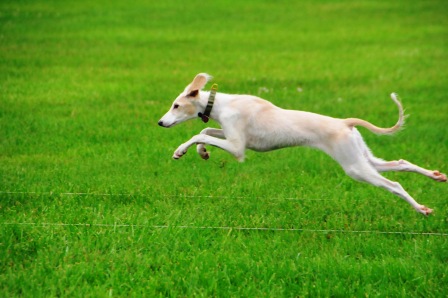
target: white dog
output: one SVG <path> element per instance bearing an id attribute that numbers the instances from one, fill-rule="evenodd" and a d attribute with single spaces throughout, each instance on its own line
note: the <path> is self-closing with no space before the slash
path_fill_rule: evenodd
<path id="1" fill-rule="evenodd" d="M 234 155 L 240 161 L 244 161 L 245 149 L 250 149 L 263 152 L 286 147 L 303 145 L 317 148 L 325 152 L 338 162 L 349 176 L 357 180 L 369 183 L 386 189 L 404 199 L 419 212 L 425 215 L 432 213 L 432 209 L 418 203 L 405 191 L 399 183 L 387 179 L 378 173 L 386 171 L 405 171 L 419 173 L 437 181 L 443 182 L 447 181 L 446 176 L 438 171 L 427 170 L 404 160 L 392 161 L 387 161 L 374 157 L 362 138 L 355 126 L 362 126 L 377 134 L 391 134 L 399 130 L 404 122 L 404 115 L 402 106 L 394 93 L 390 96 L 399 109 L 399 120 L 392 128 L 380 128 L 364 120 L 355 118 L 339 119 L 308 112 L 282 109 L 263 99 L 248 95 L 232 95 L 220 93 L 216 93 L 216 86 L 210 92 L 201 90 L 212 77 L 202 73 L 196 76 L 193 81 L 175 100 L 169 111 L 161 118 L 158 124 L 163 127 L 171 127 L 177 124 L 199 116 L 206 123 L 210 117 L 220 124 L 223 129 L 206 128 L 186 142 L 178 147 L 172 158 L 178 159 L 184 155 L 189 147 L 196 144 L 199 155 L 204 159 L 210 158 L 204 145 L 212 145 L 223 149 Z"/>

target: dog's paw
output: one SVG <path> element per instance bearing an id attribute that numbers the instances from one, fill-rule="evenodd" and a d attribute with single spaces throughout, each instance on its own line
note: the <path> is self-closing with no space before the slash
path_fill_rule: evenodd
<path id="1" fill-rule="evenodd" d="M 419 209 L 417 211 L 421 213 L 426 216 L 430 215 L 433 211 L 433 209 L 431 209 L 423 205 L 421 205 Z"/>
<path id="2" fill-rule="evenodd" d="M 179 148 L 180 149 L 177 149 L 174 153 L 172 157 L 173 159 L 177 159 L 181 158 L 184 154 L 186 154 L 187 151 Z"/>
<path id="3" fill-rule="evenodd" d="M 199 155 L 200 155 L 202 159 L 207 160 L 208 160 L 210 156 L 208 152 L 206 150 L 205 146 L 201 144 L 200 144 L 198 145 L 197 146 L 197 151 Z"/>
<path id="4" fill-rule="evenodd" d="M 432 178 L 437 181 L 442 182 L 447 182 L 447 178 L 445 174 L 441 173 L 438 171 L 433 171 L 433 176 Z"/>

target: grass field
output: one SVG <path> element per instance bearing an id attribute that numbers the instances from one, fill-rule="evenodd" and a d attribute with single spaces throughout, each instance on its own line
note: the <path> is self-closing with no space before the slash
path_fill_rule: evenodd
<path id="1" fill-rule="evenodd" d="M 171 1 L 33 1 L 1 1 L 0 11 L 0 296 L 5 297 L 214 297 L 448 297 L 448 186 L 414 174 L 389 172 L 386 176 L 401 183 L 419 202 L 435 209 L 434 215 L 426 218 L 395 196 L 383 190 L 351 180 L 328 155 L 306 148 L 292 148 L 261 154 L 248 151 L 245 163 L 239 163 L 227 153 L 211 147 L 211 159 L 203 162 L 193 149 L 179 161 L 170 159 L 176 147 L 206 126 L 199 119 L 167 130 L 156 125 L 174 99 L 199 71 L 211 73 L 222 92 L 257 94 L 284 108 L 307 110 L 336 117 L 359 117 L 381 126 L 392 126 L 398 113 L 388 94 L 398 92 L 409 115 L 406 129 L 392 137 L 379 137 L 360 129 L 375 155 L 388 159 L 405 158 L 424 167 L 448 172 L 448 4 L 444 1 Z"/>

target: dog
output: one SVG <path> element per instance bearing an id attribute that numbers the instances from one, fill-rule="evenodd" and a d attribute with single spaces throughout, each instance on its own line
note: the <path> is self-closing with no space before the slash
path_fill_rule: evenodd
<path id="1" fill-rule="evenodd" d="M 402 171 L 419 173 L 436 181 L 443 182 L 447 181 L 446 175 L 434 170 L 428 170 L 401 159 L 397 161 L 386 161 L 374 156 L 366 144 L 355 126 L 362 126 L 374 133 L 379 135 L 396 133 L 403 126 L 405 117 L 402 105 L 395 93 L 391 93 L 391 98 L 398 108 L 399 114 L 397 123 L 389 128 L 380 128 L 364 120 L 356 118 L 339 119 L 309 112 L 283 109 L 259 97 L 248 95 L 231 95 L 217 92 L 215 84 L 210 91 L 203 91 L 204 86 L 211 80 L 211 76 L 201 72 L 194 79 L 174 101 L 169 111 L 158 121 L 158 125 L 168 128 L 188 120 L 200 117 L 205 123 L 210 118 L 219 123 L 222 129 L 206 128 L 176 149 L 172 158 L 177 159 L 182 157 L 190 146 L 196 144 L 198 154 L 205 160 L 209 158 L 205 145 L 210 145 L 218 147 L 229 152 L 240 162 L 244 161 L 246 149 L 262 152 L 293 146 L 307 146 L 319 149 L 325 152 L 341 165 L 347 175 L 358 181 L 365 182 L 385 189 L 405 200 L 418 212 L 428 216 L 433 210 L 416 202 L 403 188 L 400 184 L 383 177 L 379 172 L 396 171 Z"/>

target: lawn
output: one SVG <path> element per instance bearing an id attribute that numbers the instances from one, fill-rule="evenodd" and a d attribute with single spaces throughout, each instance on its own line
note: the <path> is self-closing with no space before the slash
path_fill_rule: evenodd
<path id="1" fill-rule="evenodd" d="M 175 98 L 200 71 L 212 74 L 220 92 L 258 95 L 288 109 L 300 109 L 341 118 L 358 117 L 387 128 L 396 122 L 397 111 L 388 94 L 398 92 L 408 115 L 406 129 L 393 136 L 378 136 L 359 128 L 375 155 L 390 160 L 403 158 L 426 168 L 448 171 L 448 6 L 445 1 L 136 1 L 1 1 L 0 7 L 0 292 L 2 297 L 166 297 L 443 297 L 448 296 L 448 186 L 412 173 L 388 173 L 384 175 L 399 182 L 418 202 L 436 210 L 429 218 L 418 214 L 405 202 L 387 191 L 351 180 L 333 160 L 321 152 L 307 148 L 291 148 L 265 153 L 248 152 L 244 164 L 218 148 L 210 148 L 211 158 L 204 162 L 192 148 L 181 160 L 170 159 L 176 147 L 204 128 L 218 125 L 194 120 L 166 130 L 156 124 Z"/>

